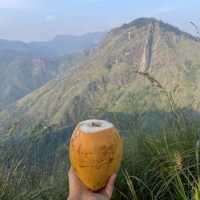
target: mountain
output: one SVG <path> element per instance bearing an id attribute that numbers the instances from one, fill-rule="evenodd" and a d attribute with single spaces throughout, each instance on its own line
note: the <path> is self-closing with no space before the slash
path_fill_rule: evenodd
<path id="1" fill-rule="evenodd" d="M 4 52 L 0 52 L 0 72 L 1 70 L 0 77 L 0 102 L 3 104 L 11 103 L 37 88 L 42 85 L 55 76 L 56 70 L 56 62 L 41 58 L 38 58 L 27 55 L 20 54 L 18 55 L 15 53 L 7 51 L 2 51 Z"/>
<path id="2" fill-rule="evenodd" d="M 0 69 L 1 73 L 0 74 L 0 107 L 3 107 L 9 104 L 13 103 L 34 90 L 39 88 L 50 80 L 69 69 L 73 66 L 75 66 L 75 62 L 79 63 L 78 62 L 84 54 L 71 55 L 67 56 L 57 59 L 48 59 L 43 57 L 39 57 L 13 52 L 5 51 L 1 52 L 0 50 Z"/>
<path id="3" fill-rule="evenodd" d="M 86 52 L 82 52 L 83 50 L 87 50 L 90 48 L 95 47 L 103 36 L 103 33 L 93 33 L 80 36 L 57 36 L 54 40 L 47 42 L 34 42 L 30 44 L 18 41 L 14 41 L 0 40 L 0 104 L 0 108 L 12 103 L 21 98 L 27 94 L 40 87 L 46 83 L 53 78 L 69 69 L 70 67 L 75 66 L 75 62 L 79 62 Z"/>
<path id="4" fill-rule="evenodd" d="M 29 124 L 44 122 L 48 124 L 60 124 L 69 125 L 84 119 L 94 117 L 102 117 L 102 113 L 106 117 L 111 113 L 122 113 L 133 115 L 131 123 L 137 124 L 138 120 L 143 122 L 141 126 L 147 126 L 147 121 L 151 128 L 153 123 L 159 124 L 159 120 L 164 116 L 156 111 L 170 112 L 170 109 L 178 107 L 183 110 L 192 109 L 198 110 L 200 95 L 198 87 L 200 80 L 200 44 L 199 39 L 182 31 L 177 28 L 158 20 L 151 18 L 140 18 L 130 23 L 114 29 L 109 32 L 101 44 L 89 54 L 86 60 L 82 63 L 80 67 L 68 72 L 60 79 L 55 79 L 49 82 L 44 86 L 23 98 L 19 100 L 16 104 L 0 113 L 0 123 L 4 126 L 14 122 L 21 123 L 21 127 L 27 120 Z"/>

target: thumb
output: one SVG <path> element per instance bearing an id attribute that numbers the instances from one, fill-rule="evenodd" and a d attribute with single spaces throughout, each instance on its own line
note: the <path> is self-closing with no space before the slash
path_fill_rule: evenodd
<path id="1" fill-rule="evenodd" d="M 114 185 L 117 175 L 115 174 L 113 174 L 110 178 L 104 190 L 106 194 L 109 198 L 109 200 L 112 196 L 113 191 L 114 187 Z"/>

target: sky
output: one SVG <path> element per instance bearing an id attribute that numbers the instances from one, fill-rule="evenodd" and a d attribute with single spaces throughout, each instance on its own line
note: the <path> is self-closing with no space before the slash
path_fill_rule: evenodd
<path id="1" fill-rule="evenodd" d="M 187 32 L 193 33 L 193 28 L 189 22 L 192 21 L 200 26 L 200 0 L 123 0 L 0 0 L 0 38 L 12 40 L 20 40 L 28 42 L 41 40 L 39 41 L 49 40 L 58 35 L 66 34 L 79 35 L 89 32 L 108 31 L 113 28 L 129 22 L 140 17 L 155 17 L 164 21 L 172 24 Z"/>

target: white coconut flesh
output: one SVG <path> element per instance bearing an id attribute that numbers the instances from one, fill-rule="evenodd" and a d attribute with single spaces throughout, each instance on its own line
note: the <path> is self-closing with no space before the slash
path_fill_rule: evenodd
<path id="1" fill-rule="evenodd" d="M 114 126 L 113 124 L 107 121 L 103 120 L 91 119 L 92 120 L 88 120 L 80 122 L 79 127 L 81 131 L 87 134 L 91 134 L 94 133 L 108 129 L 113 128 Z"/>

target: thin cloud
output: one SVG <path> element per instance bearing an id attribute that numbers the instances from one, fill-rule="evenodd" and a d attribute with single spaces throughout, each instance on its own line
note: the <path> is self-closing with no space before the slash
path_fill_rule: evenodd
<path id="1" fill-rule="evenodd" d="M 15 9 L 24 9 L 29 8 L 31 7 L 33 2 L 32 1 L 22 0 L 0 0 L 0 8 L 3 9 L 12 9 L 10 10 Z"/>

